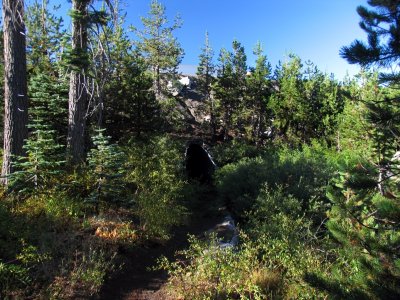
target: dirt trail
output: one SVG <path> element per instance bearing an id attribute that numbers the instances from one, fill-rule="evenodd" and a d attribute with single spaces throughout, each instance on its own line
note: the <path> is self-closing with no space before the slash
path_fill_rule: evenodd
<path id="1" fill-rule="evenodd" d="M 197 213 L 190 218 L 190 224 L 177 228 L 173 237 L 164 245 L 157 244 L 141 246 L 123 253 L 128 259 L 120 273 L 118 274 L 105 285 L 100 295 L 99 299 L 104 300 L 116 300 L 120 299 L 129 300 L 163 300 L 167 299 L 175 300 L 168 297 L 165 288 L 165 284 L 168 278 L 166 271 L 149 271 L 148 268 L 156 265 L 157 259 L 163 255 L 170 259 L 174 258 L 174 252 L 187 248 L 188 244 L 187 238 L 189 234 L 199 236 L 219 222 L 221 221 L 221 214 L 210 212 L 205 206 L 204 209 L 199 209 Z M 207 205 L 208 200 L 204 200 L 204 204 Z M 209 198 L 208 194 L 205 198 Z"/>

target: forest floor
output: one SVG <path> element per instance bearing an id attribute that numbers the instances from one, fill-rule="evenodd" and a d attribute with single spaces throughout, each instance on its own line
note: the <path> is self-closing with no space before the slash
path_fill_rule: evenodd
<path id="1" fill-rule="evenodd" d="M 154 271 L 150 268 L 157 266 L 157 259 L 164 256 L 171 260 L 176 259 L 175 255 L 177 251 L 185 249 L 189 246 L 188 239 L 189 234 L 198 237 L 202 237 L 206 231 L 210 230 L 217 224 L 222 222 L 225 212 L 214 208 L 216 203 L 212 203 L 216 196 L 213 192 L 204 194 L 203 201 L 196 209 L 189 218 L 188 224 L 179 227 L 174 230 L 172 238 L 165 243 L 150 243 L 127 250 L 122 254 L 126 259 L 123 267 L 119 273 L 117 274 L 106 283 L 97 299 L 106 300 L 177 300 L 170 297 L 166 288 L 168 277 L 167 271 L 162 270 Z"/>

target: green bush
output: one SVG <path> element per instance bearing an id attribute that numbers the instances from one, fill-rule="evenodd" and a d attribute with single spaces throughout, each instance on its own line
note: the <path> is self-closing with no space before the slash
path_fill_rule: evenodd
<path id="1" fill-rule="evenodd" d="M 217 170 L 215 177 L 219 196 L 227 205 L 236 216 L 244 216 L 245 212 L 251 209 L 257 196 L 261 186 L 265 182 L 268 175 L 268 169 L 272 169 L 273 161 L 266 161 L 259 157 L 257 158 L 245 158 L 236 163 L 229 164 Z"/>
<path id="2" fill-rule="evenodd" d="M 266 148 L 260 148 L 244 141 L 239 140 L 235 139 L 235 140 L 221 144 L 218 144 L 212 148 L 212 155 L 214 160 L 218 166 L 223 166 L 229 163 L 239 162 L 238 161 L 245 157 L 254 158 L 266 152 Z M 268 151 L 268 153 L 272 153 L 272 151 Z"/>
<path id="3" fill-rule="evenodd" d="M 91 296 L 99 292 L 104 283 L 107 274 L 112 271 L 115 267 L 114 262 L 115 254 L 111 256 L 107 254 L 102 250 L 97 250 L 90 247 L 77 261 L 71 275 L 72 286 L 77 285 L 81 285 L 85 286 L 85 290 L 87 290 Z"/>
<path id="4" fill-rule="evenodd" d="M 14 216 L 12 218 L 11 214 L 7 214 L 3 206 L 0 210 L 0 269 L 0 298 L 6 298 L 10 295 L 18 295 L 22 297 L 32 282 L 34 282 L 35 272 L 40 266 L 50 259 L 49 254 L 44 252 L 25 240 L 26 230 L 24 230 L 25 225 L 18 223 L 23 221 Z M 3 222 L 6 221 L 7 225 Z"/>
<path id="5" fill-rule="evenodd" d="M 211 242 L 200 241 L 192 237 L 190 241 L 190 248 L 179 253 L 180 256 L 184 258 L 174 262 L 170 262 L 164 257 L 159 262 L 159 267 L 167 270 L 170 276 L 169 285 L 172 295 L 177 298 L 192 299 L 266 299 L 265 294 L 272 298 L 280 295 L 282 291 L 281 288 L 282 276 L 279 271 L 267 268 L 257 259 L 260 248 L 260 244 L 252 242 L 244 236 L 241 238 L 246 241 L 239 249 L 227 248 L 223 249 L 219 247 L 216 239 L 212 239 Z"/>
<path id="6" fill-rule="evenodd" d="M 178 143 L 167 137 L 155 137 L 150 140 L 144 142 L 139 141 L 133 142 L 127 147 L 129 173 L 126 179 L 133 184 L 136 188 L 134 200 L 134 210 L 139 219 L 141 226 L 149 236 L 168 239 L 172 226 L 180 224 L 185 220 L 186 214 L 186 210 L 184 205 L 183 192 L 184 188 L 187 184 L 184 179 L 183 158 L 184 148 Z"/>
<path id="7" fill-rule="evenodd" d="M 300 150 L 281 148 L 271 155 L 250 158 L 245 157 L 236 162 L 225 165 L 217 171 L 216 177 L 217 187 L 221 198 L 234 213 L 251 240 L 261 244 L 257 254 L 260 263 L 269 270 L 280 270 L 282 274 L 284 291 L 280 296 L 285 299 L 322 298 L 327 295 L 335 297 L 353 297 L 366 294 L 355 288 L 354 282 L 360 279 L 359 273 L 354 271 L 362 265 L 344 255 L 330 236 L 326 226 L 327 219 L 333 212 L 331 199 L 326 196 L 326 190 L 331 180 L 339 170 L 352 165 L 360 159 L 358 154 L 347 152 L 338 153 L 313 142 L 311 146 L 305 146 Z M 376 198 L 375 202 L 380 211 L 390 211 L 392 216 L 397 217 L 397 210 L 387 201 Z M 323 278 L 330 278 L 324 282 Z"/>
<path id="8" fill-rule="evenodd" d="M 170 262 L 164 257 L 159 262 L 159 267 L 167 270 L 170 276 L 168 286 L 173 297 L 186 299 L 323 299 L 327 294 L 317 290 L 305 281 L 305 276 L 310 269 L 324 274 L 330 267 L 322 255 L 304 245 L 300 240 L 288 240 L 288 237 L 276 238 L 266 235 L 261 235 L 255 240 L 248 237 L 245 233 L 241 233 L 240 238 L 241 242 L 238 248 L 220 248 L 215 239 L 210 242 L 191 239 L 190 248 L 179 253 L 180 259 L 174 262 Z"/>
<path id="9" fill-rule="evenodd" d="M 307 229 L 311 226 L 310 221 L 304 218 L 305 213 L 302 211 L 300 202 L 291 195 L 285 195 L 282 186 L 278 186 L 272 189 L 265 185 L 261 190 L 255 202 L 253 210 L 248 213 L 248 222 L 246 223 L 246 227 L 255 239 L 266 234 L 271 238 L 288 239 L 298 239 L 307 235 Z"/>
<path id="10" fill-rule="evenodd" d="M 292 150 L 284 148 L 271 155 L 253 158 L 244 158 L 235 163 L 228 164 L 216 171 L 216 177 L 217 187 L 221 198 L 232 210 L 236 216 L 243 217 L 254 205 L 261 188 L 265 184 L 272 188 L 278 186 L 282 186 L 282 190 L 285 195 L 292 195 L 300 201 L 301 206 L 304 211 L 312 211 L 320 219 L 329 206 L 329 202 L 325 195 L 325 189 L 331 176 L 334 174 L 334 164 L 325 157 L 329 155 L 315 145 L 314 148 L 306 147 L 302 150 Z"/>
<path id="11" fill-rule="evenodd" d="M 9 294 L 19 289 L 23 289 L 27 287 L 32 281 L 32 279 L 29 273 L 29 269 L 24 266 L 16 264 L 10 263 L 5 263 L 0 260 L 0 298 L 4 299 Z"/>

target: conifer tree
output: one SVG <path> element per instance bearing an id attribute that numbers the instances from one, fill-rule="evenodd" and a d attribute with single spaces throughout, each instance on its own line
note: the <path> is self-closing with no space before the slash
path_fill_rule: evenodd
<path id="1" fill-rule="evenodd" d="M 302 81 L 303 89 L 303 94 L 301 106 L 298 111 L 299 119 L 299 129 L 298 134 L 304 142 L 309 142 L 313 139 L 318 139 L 326 141 L 328 145 L 331 145 L 333 137 L 337 129 L 338 123 L 338 116 L 343 110 L 343 97 L 338 84 L 334 77 L 323 73 L 316 67 L 314 63 L 308 61 L 304 63 L 306 67 L 303 73 L 303 77 Z"/>
<path id="2" fill-rule="evenodd" d="M 301 104 L 303 91 L 302 90 L 302 64 L 300 58 L 294 55 L 290 55 L 289 61 L 279 65 L 275 71 L 275 77 L 276 83 L 279 87 L 278 91 L 275 92 L 271 98 L 270 104 L 269 106 L 273 112 L 274 122 L 274 126 L 276 129 L 278 137 L 286 139 L 294 139 L 296 136 L 296 130 L 298 127 L 296 118 L 300 115 L 297 112 L 298 108 Z"/>
<path id="3" fill-rule="evenodd" d="M 160 129 L 161 123 L 160 108 L 154 94 L 151 90 L 153 83 L 152 77 L 147 73 L 147 66 L 140 54 L 134 51 L 123 56 L 120 61 L 118 66 L 115 70 L 115 74 L 107 84 L 105 88 L 106 121 L 105 125 L 112 136 L 125 137 L 129 137 L 133 134 L 137 137 Z"/>
<path id="4" fill-rule="evenodd" d="M 363 6 L 359 6 L 357 10 L 362 20 L 359 25 L 368 35 L 368 44 L 358 40 L 354 41 L 350 46 L 342 47 L 341 54 L 349 63 L 358 64 L 366 69 L 374 66 L 384 68 L 380 74 L 380 79 L 382 83 L 386 83 L 391 91 L 384 95 L 376 93 L 369 95 L 365 99 L 361 99 L 368 108 L 366 119 L 370 125 L 370 135 L 374 143 L 375 161 L 378 171 L 378 187 L 381 194 L 385 193 L 384 187 L 391 158 L 399 145 L 400 128 L 398 120 L 400 119 L 400 107 L 398 104 L 399 95 L 397 91 L 400 81 L 400 72 L 387 73 L 388 67 L 395 71 L 400 62 L 400 51 L 398 46 L 400 43 L 400 29 L 398 13 L 400 9 L 400 3 L 377 0 L 367 2 L 373 9 L 371 10 Z M 377 84 L 374 91 L 379 91 L 382 89 Z M 395 165 L 392 169 L 396 169 Z"/>
<path id="5" fill-rule="evenodd" d="M 27 54 L 28 70 L 29 74 L 46 73 L 56 78 L 58 74 L 58 68 L 57 64 L 60 60 L 61 56 L 61 41 L 66 35 L 65 30 L 62 29 L 63 25 L 63 19 L 57 16 L 48 8 L 49 0 L 39 1 L 35 0 L 34 3 L 27 8 L 27 19 L 26 24 L 28 33 L 27 48 Z"/>
<path id="6" fill-rule="evenodd" d="M 399 110 L 398 105 L 399 93 L 397 89 L 400 82 L 399 73 L 381 73 L 380 77 L 382 81 L 388 83 L 387 88 L 375 83 L 373 92 L 366 94 L 366 99 L 361 99 L 368 109 L 365 117 L 374 147 L 372 160 L 368 162 L 361 162 L 350 170 L 345 170 L 330 189 L 328 194 L 334 205 L 330 213 L 330 220 L 327 226 L 333 235 L 343 246 L 347 259 L 357 267 L 357 276 L 355 285 L 365 293 L 368 298 L 389 299 L 396 299 L 400 297 L 400 261 L 399 256 L 400 234 L 399 230 L 400 210 L 398 188 L 390 178 L 398 173 L 398 167 L 390 161 L 393 153 L 398 144 L 399 128 Z M 397 68 L 400 57 L 400 34 L 399 19 L 400 3 L 396 1 L 370 0 L 368 2 L 372 9 L 360 6 L 357 10 L 362 20 L 359 25 L 368 33 L 368 44 L 357 40 L 350 45 L 341 49 L 341 54 L 348 62 L 358 64 L 365 68 L 376 66 Z"/>
<path id="7" fill-rule="evenodd" d="M 197 76 L 199 89 L 205 96 L 205 102 L 207 106 L 207 112 L 210 116 L 211 133 L 215 137 L 217 128 L 216 128 L 215 105 L 214 100 L 211 94 L 212 86 L 214 79 L 215 66 L 213 60 L 214 52 L 210 45 L 209 40 L 208 32 L 206 32 L 205 38 L 205 42 L 202 52 L 199 56 L 199 64 L 197 70 Z"/>
<path id="8" fill-rule="evenodd" d="M 123 32 L 123 25 L 125 16 L 121 14 L 118 1 L 115 0 L 112 7 L 107 7 L 104 2 L 98 11 L 94 12 L 97 21 L 91 24 L 88 45 L 88 52 L 90 63 L 88 70 L 89 75 L 87 78 L 89 88 L 87 89 L 89 94 L 88 113 L 91 123 L 97 127 L 101 127 L 105 124 L 104 116 L 106 105 L 106 86 L 115 72 L 115 68 L 118 63 L 112 56 L 119 42 L 121 44 L 125 42 L 121 40 Z M 131 49 L 129 41 L 126 45 L 126 54 Z"/>
<path id="9" fill-rule="evenodd" d="M 7 185 L 8 181 L 7 176 L 13 172 L 12 163 L 12 157 L 15 155 L 19 156 L 24 154 L 23 147 L 23 143 L 27 136 L 28 132 L 27 124 L 28 120 L 27 76 L 26 59 L 26 42 L 24 12 L 24 0 L 3 0 L 3 7 L 2 11 L 3 15 L 4 55 L 5 78 L 4 101 L 5 105 L 4 116 L 4 146 L 2 168 L 1 174 L 3 183 Z"/>
<path id="10" fill-rule="evenodd" d="M 60 99 L 56 93 L 52 95 L 52 89 L 55 85 L 48 74 L 39 74 L 31 77 L 30 82 L 30 92 L 29 94 L 32 105 L 30 112 L 29 124 L 30 134 L 24 145 L 27 156 L 18 158 L 14 165 L 18 171 L 17 171 L 10 176 L 10 189 L 23 193 L 37 192 L 48 187 L 54 177 L 61 174 L 64 164 L 64 154 L 65 145 L 60 145 L 60 138 L 53 126 L 56 121 L 52 118 L 61 118 L 57 113 L 59 110 L 57 106 L 66 104 L 66 99 Z M 67 112 L 65 108 L 64 114 Z"/>
<path id="11" fill-rule="evenodd" d="M 220 52 L 218 59 L 219 63 L 217 70 L 217 79 L 213 87 L 213 88 L 217 102 L 217 111 L 218 117 L 220 116 L 223 122 L 222 127 L 222 133 L 225 141 L 228 139 L 231 128 L 232 130 L 233 120 L 233 114 L 235 110 L 237 104 L 234 98 L 235 94 L 234 76 L 234 72 L 232 62 L 232 56 L 230 52 L 223 48 Z"/>
<path id="12" fill-rule="evenodd" d="M 145 133 L 153 131 L 160 128 L 160 109 L 152 91 L 151 92 L 153 81 L 151 75 L 147 69 L 147 65 L 144 58 L 129 37 L 124 27 L 125 15 L 116 14 L 112 24 L 103 30 L 99 47 L 107 49 L 107 52 L 101 51 L 96 51 L 98 54 L 94 56 L 95 60 L 105 61 L 98 63 L 105 66 L 93 72 L 103 74 L 102 69 L 105 69 L 106 76 L 101 76 L 104 85 L 101 96 L 104 100 L 95 102 L 95 106 L 103 105 L 104 115 L 103 122 L 100 122 L 100 116 L 97 124 L 102 123 L 112 137 L 129 137 L 133 134 L 138 137 Z"/>
<path id="13" fill-rule="evenodd" d="M 374 66 L 383 68 L 387 71 L 394 70 L 392 73 L 384 72 L 381 73 L 381 79 L 386 82 L 392 82 L 397 85 L 400 81 L 400 73 L 391 67 L 398 65 L 400 61 L 400 49 L 398 45 L 400 44 L 400 28 L 398 20 L 398 16 L 400 4 L 398 1 L 374 0 L 368 0 L 367 3 L 372 7 L 370 9 L 364 6 L 358 6 L 357 11 L 361 18 L 360 27 L 368 34 L 368 43 L 356 39 L 350 46 L 345 46 L 339 51 L 342 57 L 352 64 L 357 64 L 363 67 L 370 67 Z"/>
<path id="14" fill-rule="evenodd" d="M 87 82 L 86 78 L 87 74 L 88 60 L 87 48 L 88 38 L 88 5 L 91 0 L 73 0 L 71 13 L 72 17 L 72 48 L 70 57 L 73 68 L 70 75 L 69 102 L 68 137 L 68 147 L 72 162 L 76 164 L 81 162 L 84 156 L 85 142 L 86 113 L 87 99 L 88 96 L 86 86 Z"/>
<path id="15" fill-rule="evenodd" d="M 328 75 L 321 73 L 315 65 L 311 62 L 305 62 L 304 64 L 298 56 L 291 54 L 289 61 L 280 65 L 275 72 L 276 87 L 277 91 L 273 93 L 270 99 L 269 106 L 273 113 L 274 123 L 278 136 L 296 146 L 304 143 L 308 143 L 314 138 L 323 139 L 330 144 L 337 127 L 337 115 L 343 111 L 343 98 L 336 81 Z"/>
<path id="16" fill-rule="evenodd" d="M 364 68 L 375 67 L 384 68 L 380 74 L 381 82 L 387 84 L 391 87 L 397 89 L 400 83 L 400 72 L 393 71 L 392 73 L 384 72 L 389 69 L 396 70 L 400 63 L 400 29 L 398 12 L 400 9 L 400 3 L 380 0 L 376 0 L 367 2 L 373 9 L 371 10 L 363 6 L 358 6 L 357 11 L 362 19 L 360 26 L 368 35 L 368 44 L 358 40 L 354 41 L 350 46 L 346 46 L 341 49 L 341 54 L 349 63 L 358 64 Z M 373 141 L 374 139 L 379 169 L 381 170 L 380 177 L 384 176 L 383 174 L 385 167 L 399 144 L 400 128 L 395 120 L 399 118 L 399 113 L 398 96 L 392 94 L 382 99 L 361 99 L 364 101 L 368 101 L 367 105 L 369 109 L 367 117 L 371 122 L 373 129 Z"/>
<path id="17" fill-rule="evenodd" d="M 232 43 L 232 61 L 234 76 L 235 83 L 238 85 L 237 90 L 238 97 L 243 97 L 243 93 L 245 88 L 245 80 L 247 72 L 247 57 L 245 53 L 245 49 L 244 48 L 239 41 L 235 40 Z"/>
<path id="18" fill-rule="evenodd" d="M 234 101 L 233 120 L 235 128 L 243 133 L 244 131 L 245 121 L 244 117 L 245 103 L 246 84 L 247 66 L 247 58 L 244 48 L 239 41 L 235 40 L 232 43 L 232 65 L 233 67 Z"/>
<path id="19" fill-rule="evenodd" d="M 4 111 L 4 48 L 3 31 L 1 26 L 0 29 L 0 129 L 1 135 L 0 133 L 0 138 L 3 139 L 3 127 L 4 123 L 3 119 Z"/>
<path id="20" fill-rule="evenodd" d="M 343 112 L 338 119 L 338 129 L 336 133 L 336 148 L 340 151 L 343 149 L 351 149 L 353 152 L 360 151 L 364 153 L 371 153 L 371 141 L 367 129 L 367 123 L 365 119 L 366 108 L 361 99 L 371 98 L 364 93 L 369 93 L 373 91 L 378 79 L 374 73 L 364 71 L 351 78 L 346 77 L 341 88 L 345 99 L 344 103 Z"/>
<path id="21" fill-rule="evenodd" d="M 92 191 L 87 201 L 95 204 L 98 210 L 99 205 L 109 204 L 108 205 L 117 203 L 122 200 L 120 196 L 124 190 L 124 183 L 122 179 L 124 172 L 124 157 L 123 153 L 116 144 L 111 144 L 109 136 L 104 135 L 105 129 L 97 129 L 95 134 L 92 139 L 94 146 L 90 151 L 87 159 L 89 168 L 93 177 L 92 180 Z"/>
<path id="22" fill-rule="evenodd" d="M 141 18 L 144 28 L 143 30 L 137 30 L 136 32 L 139 38 L 138 47 L 143 54 L 150 69 L 153 75 L 153 90 L 155 93 L 158 100 L 160 101 L 163 91 L 162 81 L 173 78 L 177 71 L 177 67 L 181 61 L 184 52 L 176 38 L 173 34 L 176 29 L 180 28 L 182 23 L 179 16 L 176 17 L 172 25 L 168 26 L 168 20 L 165 13 L 166 7 L 156 0 L 151 0 L 149 16 Z"/>
<path id="23" fill-rule="evenodd" d="M 253 53 L 256 55 L 256 66 L 252 69 L 250 74 L 247 79 L 246 104 L 246 116 L 251 129 L 251 135 L 256 144 L 259 144 L 263 134 L 267 126 L 270 121 L 271 115 L 267 113 L 267 106 L 272 90 L 270 79 L 271 71 L 271 66 L 263 52 L 261 43 L 258 43 L 255 48 Z"/>
<path id="24" fill-rule="evenodd" d="M 56 137 L 62 137 L 62 143 L 66 145 L 68 106 L 68 84 L 66 78 L 61 70 L 61 41 L 67 34 L 62 30 L 63 22 L 61 17 L 57 17 L 48 7 L 49 1 L 45 0 L 40 3 L 36 0 L 27 10 L 27 28 L 28 32 L 27 51 L 27 58 L 29 77 L 29 85 L 31 89 L 31 108 L 32 112 L 30 122 L 32 127 L 32 116 L 36 115 L 35 110 L 37 104 L 39 110 L 43 109 L 47 110 L 47 114 L 40 117 L 43 121 L 43 125 L 48 125 L 51 130 L 55 130 Z M 41 93 L 44 97 L 42 98 L 38 97 Z"/>
<path id="25" fill-rule="evenodd" d="M 64 158 L 63 146 L 56 142 L 57 138 L 56 139 L 55 131 L 50 129 L 49 125 L 42 125 L 44 121 L 38 118 L 29 127 L 35 127 L 26 141 L 24 147 L 26 154 L 26 156 L 17 157 L 14 166 L 17 170 L 9 176 L 9 185 L 10 191 L 16 191 L 23 194 L 32 193 L 37 193 L 39 189 L 43 191 L 50 186 L 49 185 L 55 177 L 63 173 Z"/>
<path id="26" fill-rule="evenodd" d="M 223 121 L 223 129 L 224 139 L 227 139 L 232 129 L 241 130 L 243 129 L 244 121 L 242 116 L 244 107 L 244 99 L 246 88 L 247 60 L 244 48 L 239 41 L 235 40 L 232 43 L 232 52 L 230 52 L 225 49 L 221 49 L 218 60 L 220 61 L 217 70 L 217 79 L 214 85 L 215 96 L 218 102 L 218 109 Z"/>
<path id="27" fill-rule="evenodd" d="M 30 124 L 34 123 L 39 124 L 34 120 L 39 113 L 42 125 L 48 126 L 54 133 L 57 138 L 57 142 L 65 146 L 66 147 L 67 131 L 68 99 L 68 87 L 63 78 L 56 78 L 45 73 L 39 73 L 41 74 L 32 75 L 29 81 L 30 91 L 29 93 L 31 102 L 31 108 L 32 112 L 29 119 Z M 36 127 L 34 126 L 31 125 L 31 129 Z M 42 110 L 46 113 L 41 113 Z"/>

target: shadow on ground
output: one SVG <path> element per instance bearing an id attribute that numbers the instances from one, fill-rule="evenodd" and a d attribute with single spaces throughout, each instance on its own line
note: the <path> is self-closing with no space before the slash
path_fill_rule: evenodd
<path id="1" fill-rule="evenodd" d="M 150 300 L 161 300 L 169 299 L 164 286 L 168 278 L 166 271 L 151 271 L 150 268 L 156 265 L 157 259 L 161 256 L 165 256 L 169 259 L 173 259 L 176 251 L 182 250 L 188 247 L 188 235 L 200 236 L 220 221 L 222 212 L 214 211 L 209 209 L 210 203 L 216 197 L 215 193 L 209 191 L 204 197 L 204 201 L 202 205 L 195 210 L 199 213 L 193 214 L 190 218 L 190 223 L 175 229 L 174 235 L 169 241 L 164 244 L 159 244 L 155 243 L 143 245 L 127 250 L 122 254 L 126 257 L 126 261 L 122 270 L 106 283 L 97 299 L 106 300 L 116 300 L 120 299 L 129 300 L 139 300 L 143 299 Z"/>

